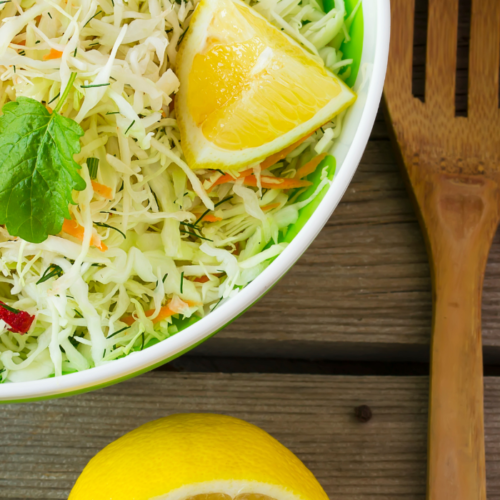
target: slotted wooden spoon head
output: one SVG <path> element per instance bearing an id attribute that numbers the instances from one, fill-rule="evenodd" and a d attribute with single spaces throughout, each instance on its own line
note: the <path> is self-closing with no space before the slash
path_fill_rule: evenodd
<path id="1" fill-rule="evenodd" d="M 401 163 L 414 199 L 428 248 L 433 282 L 433 331 L 432 335 L 427 496 L 429 500 L 482 500 L 486 498 L 484 444 L 481 330 L 481 292 L 488 252 L 500 218 L 500 113 L 499 106 L 500 0 L 472 0 L 469 62 L 468 117 L 455 117 L 455 86 L 459 0 L 429 0 L 425 87 L 425 103 L 412 96 L 412 70 L 415 0 L 391 0 L 392 21 L 391 46 L 384 95 L 385 108 Z"/>
<path id="2" fill-rule="evenodd" d="M 425 83 L 425 103 L 412 96 L 413 37 L 415 0 L 391 0 L 392 23 L 391 44 L 384 96 L 388 113 L 407 168 L 415 164 L 423 164 L 434 171 L 455 174 L 483 175 L 496 174 L 500 171 L 500 117 L 498 83 L 499 76 L 500 30 L 500 2 L 496 0 L 472 0 L 472 9 L 469 67 L 468 117 L 455 117 L 455 84 L 457 49 L 458 0 L 429 0 L 427 49 Z"/>

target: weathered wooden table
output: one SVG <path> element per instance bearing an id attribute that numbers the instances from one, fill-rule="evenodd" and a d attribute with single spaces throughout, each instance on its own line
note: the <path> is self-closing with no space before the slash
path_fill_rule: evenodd
<path id="1" fill-rule="evenodd" d="M 424 245 L 415 216 L 393 156 L 384 121 L 379 117 L 357 173 L 338 209 L 311 248 L 267 296 L 236 322 L 188 355 L 156 371 L 112 387 L 81 396 L 40 403 L 0 406 L 0 499 L 66 498 L 74 481 L 88 460 L 104 445 L 143 423 L 175 412 L 221 412 L 244 418 L 267 430 L 298 454 L 317 476 L 332 500 L 405 499 L 425 499 L 425 476 L 428 350 L 431 316 L 431 300 L 429 270 Z M 483 335 L 487 375 L 496 374 L 495 364 L 500 364 L 500 303 L 500 232 L 492 248 L 485 283 L 483 313 Z M 485 378 L 486 432 L 488 499 L 500 498 L 500 443 L 496 435 L 500 434 L 500 380 L 490 375 Z M 362 403 L 371 406 L 374 418 L 363 424 L 354 418 L 354 408 Z"/>

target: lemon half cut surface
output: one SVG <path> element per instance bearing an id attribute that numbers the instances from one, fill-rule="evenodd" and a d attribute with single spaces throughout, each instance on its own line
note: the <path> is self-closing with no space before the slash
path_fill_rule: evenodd
<path id="1" fill-rule="evenodd" d="M 313 475 L 295 455 L 267 433 L 256 426 L 236 418 L 215 414 L 176 414 L 144 425 L 118 439 L 99 452 L 88 464 L 77 481 L 68 500 L 328 500 L 327 495 Z"/>
<path id="2" fill-rule="evenodd" d="M 180 89 L 176 99 L 176 111 L 185 156 L 191 168 L 213 168 L 235 170 L 260 161 L 290 145 L 325 124 L 355 100 L 355 93 L 337 77 L 328 71 L 320 58 L 310 53 L 240 0 L 200 0 L 180 47 L 177 62 L 177 72 L 180 82 Z"/>

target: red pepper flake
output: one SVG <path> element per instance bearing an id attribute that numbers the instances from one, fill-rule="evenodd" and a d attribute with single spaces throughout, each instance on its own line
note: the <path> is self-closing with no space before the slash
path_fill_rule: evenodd
<path id="1" fill-rule="evenodd" d="M 31 315 L 25 311 L 21 311 L 13 308 L 0 301 L 0 319 L 7 323 L 11 332 L 17 333 L 24 334 L 28 332 L 35 318 L 36 317 Z"/>

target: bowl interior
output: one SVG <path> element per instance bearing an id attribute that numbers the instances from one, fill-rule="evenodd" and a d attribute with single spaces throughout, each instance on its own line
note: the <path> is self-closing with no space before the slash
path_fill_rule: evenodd
<path id="1" fill-rule="evenodd" d="M 268 291 L 303 253 L 327 221 L 348 186 L 360 160 L 374 122 L 381 95 L 388 54 L 390 13 L 388 0 L 361 0 L 361 6 L 358 10 L 350 29 L 350 40 L 341 47 L 344 57 L 353 59 L 349 77 L 345 80 L 356 91 L 358 98 L 348 111 L 342 125 L 342 132 L 330 153 L 335 159 L 324 159 L 326 163 L 307 179 L 314 182 L 306 196 L 312 193 L 320 181 L 321 172 L 327 165 L 329 178 L 335 181 L 316 197 L 314 201 L 302 209 L 296 222 L 281 239 L 290 243 L 280 256 L 260 275 L 241 292 L 200 321 L 196 318 L 175 321 L 178 333 L 155 345 L 152 341 L 140 352 L 132 352 L 129 356 L 104 365 L 81 372 L 68 374 L 62 377 L 0 385 L 0 402 L 33 401 L 76 394 L 103 387 L 122 381 L 155 368 L 183 354 L 203 342 L 241 314 Z M 357 6 L 359 0 L 344 0 L 348 14 Z M 329 2 L 332 6 L 335 0 L 322 0 L 327 11 Z"/>
<path id="2" fill-rule="evenodd" d="M 353 63 L 350 66 L 350 74 L 344 81 L 351 87 L 356 89 L 357 77 L 360 69 L 363 47 L 364 21 L 362 8 L 358 8 L 352 23 L 350 30 L 350 40 L 343 42 L 340 49 L 343 54 L 343 59 L 352 59 Z M 296 223 L 290 226 L 284 235 L 280 233 L 280 242 L 285 242 L 289 243 L 296 237 L 315 211 L 328 191 L 327 185 L 320 194 L 310 203 L 305 207 L 299 211 L 299 217 Z M 328 167 L 328 178 L 333 179 L 337 170 L 337 164 L 341 163 L 337 160 L 336 147 L 333 151 L 334 156 L 328 156 L 318 167 L 314 173 L 306 178 L 313 183 L 307 190 L 298 197 L 297 202 L 306 199 L 312 195 L 321 181 L 321 174 L 325 167 Z M 175 319 L 173 321 L 179 332 L 201 320 L 198 316 L 185 319 Z M 346 13 L 348 17 L 352 12 L 360 0 L 345 0 Z M 324 6 L 326 10 L 330 10 L 333 6 L 333 0 L 324 0 Z M 157 339 L 152 339 L 144 348 L 150 347 L 159 342 Z"/>

